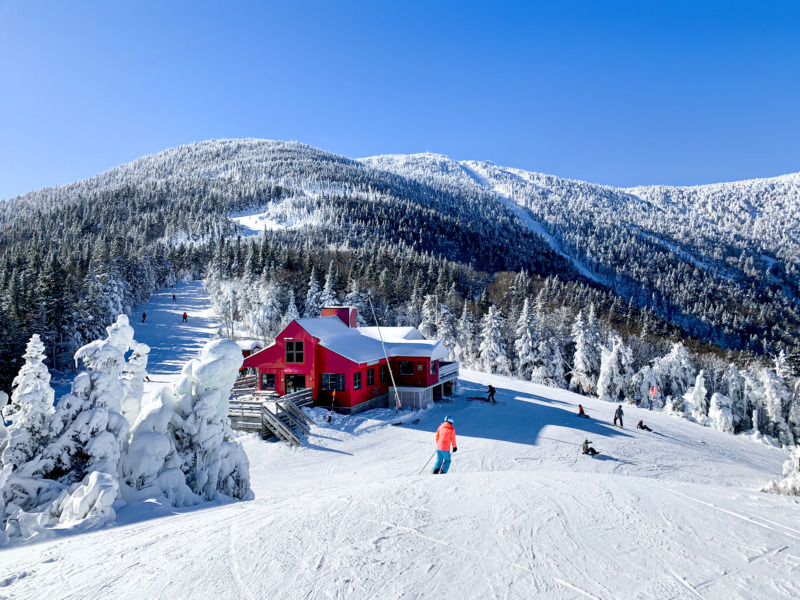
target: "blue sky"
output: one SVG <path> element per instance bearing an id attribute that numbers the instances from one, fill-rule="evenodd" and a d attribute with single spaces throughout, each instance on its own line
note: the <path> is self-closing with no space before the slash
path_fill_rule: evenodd
<path id="1" fill-rule="evenodd" d="M 0 199 L 38 188 L 81 179 L 150 153 L 203 139 L 245 137 L 296 140 L 352 157 L 386 153 L 440 152 L 457 159 L 491 160 L 499 164 L 611 185 L 665 184 L 685 185 L 761 177 L 800 171 L 800 2 L 617 2 L 607 1 L 507 2 L 394 1 L 346 2 L 119 2 L 0 0 Z"/>

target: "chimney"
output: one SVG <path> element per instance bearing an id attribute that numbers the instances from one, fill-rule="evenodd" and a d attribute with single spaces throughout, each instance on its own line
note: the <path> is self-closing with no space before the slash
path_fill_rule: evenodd
<path id="1" fill-rule="evenodd" d="M 336 306 L 332 307 L 325 307 L 321 309 L 321 317 L 336 316 L 341 320 L 349 327 L 353 328 L 357 327 L 357 309 L 353 307 L 341 306 Z"/>

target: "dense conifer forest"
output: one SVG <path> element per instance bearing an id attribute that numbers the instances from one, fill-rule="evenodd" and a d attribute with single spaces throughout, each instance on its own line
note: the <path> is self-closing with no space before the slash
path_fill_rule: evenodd
<path id="1" fill-rule="evenodd" d="M 0 204 L 0 389 L 9 391 L 30 335 L 39 333 L 54 370 L 69 370 L 75 349 L 102 335 L 105 327 L 157 290 L 182 278 L 204 278 L 231 336 L 241 324 L 267 342 L 293 314 L 314 316 L 320 305 L 343 301 L 357 306 L 364 323 L 407 324 L 444 339 L 464 364 L 616 400 L 641 395 L 658 383 L 658 406 L 733 430 L 754 430 L 784 441 L 800 433 L 800 407 L 796 379 L 800 331 L 799 280 L 800 175 L 714 186 L 621 190 L 475 162 L 460 163 L 437 155 L 393 156 L 354 160 L 293 143 L 230 139 L 193 144 L 146 157 L 82 182 L 37 191 Z M 238 216 L 261 214 L 258 236 L 238 227 Z M 520 209 L 537 223 L 538 230 L 522 223 Z M 718 415 L 729 410 L 731 423 Z"/>

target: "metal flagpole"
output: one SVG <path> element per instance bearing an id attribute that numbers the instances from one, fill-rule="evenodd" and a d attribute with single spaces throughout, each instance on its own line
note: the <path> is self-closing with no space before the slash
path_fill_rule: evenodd
<path id="1" fill-rule="evenodd" d="M 373 316 L 379 335 L 386 361 L 386 365 L 391 379 L 395 394 L 396 402 L 396 412 L 398 412 L 401 405 L 399 396 L 391 367 L 389 361 L 383 337 L 376 316 L 371 298 L 371 294 L 367 294 Z"/>

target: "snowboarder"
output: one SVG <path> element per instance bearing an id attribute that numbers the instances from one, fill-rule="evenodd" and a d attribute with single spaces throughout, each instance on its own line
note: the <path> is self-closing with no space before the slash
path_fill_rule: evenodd
<path id="1" fill-rule="evenodd" d="M 591 442 L 587 439 L 585 439 L 582 446 L 582 454 L 587 455 L 587 454 L 593 457 L 599 453 L 592 447 L 588 445 L 593 442 Z"/>
<path id="2" fill-rule="evenodd" d="M 620 428 L 623 428 L 623 415 L 624 415 L 621 404 L 619 405 L 616 410 L 614 414 L 614 423 L 615 427 L 617 424 L 618 419 Z"/>
<path id="3" fill-rule="evenodd" d="M 579 404 L 578 407 L 579 413 L 578 411 L 578 416 L 581 417 L 585 418 L 589 418 L 584 411 L 584 410 L 581 404 Z"/>
<path id="4" fill-rule="evenodd" d="M 185 311 L 182 316 L 182 322 L 185 323 L 187 322 L 188 315 Z"/>
<path id="5" fill-rule="evenodd" d="M 453 424 L 453 418 L 450 416 L 446 416 L 444 421 L 438 429 L 436 434 L 437 458 L 432 473 L 435 474 L 444 474 L 448 472 L 451 461 L 451 453 L 450 451 L 451 445 L 453 454 L 457 451 L 456 439 Z"/>
<path id="6" fill-rule="evenodd" d="M 174 294 L 173 293 L 172 298 L 173 302 L 177 301 L 176 300 L 176 295 Z"/>
<path id="7" fill-rule="evenodd" d="M 638 424 L 637 423 L 637 428 L 643 430 L 652 432 L 651 431 L 653 430 L 647 426 L 648 425 L 643 424 L 643 420 L 640 420 Z"/>
<path id="8" fill-rule="evenodd" d="M 488 396 L 487 400 L 493 402 L 491 403 L 496 403 L 495 396 L 496 389 L 490 384 L 488 387 Z"/>
<path id="9" fill-rule="evenodd" d="M 142 323 L 145 323 L 146 317 L 147 317 L 146 312 L 143 312 L 142 315 Z"/>

